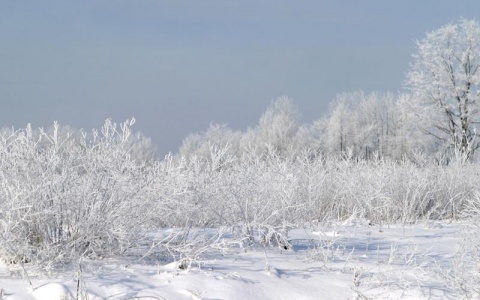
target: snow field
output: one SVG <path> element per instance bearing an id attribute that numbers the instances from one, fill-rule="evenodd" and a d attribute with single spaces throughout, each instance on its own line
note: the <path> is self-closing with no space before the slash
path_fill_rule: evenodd
<path id="1" fill-rule="evenodd" d="M 200 265 L 184 270 L 178 268 L 178 262 L 153 263 L 123 258 L 98 261 L 83 261 L 79 291 L 78 286 L 78 273 L 67 272 L 54 274 L 48 278 L 43 275 L 32 276 L 33 292 L 26 280 L 13 276 L 3 276 L 0 282 L 4 299 L 77 299 L 104 299 L 230 299 L 234 300 L 257 299 L 460 299 L 479 296 L 474 282 L 460 276 L 473 276 L 474 258 L 470 252 L 458 252 L 466 238 L 473 232 L 471 227 L 458 223 L 436 223 L 408 226 L 392 225 L 388 226 L 342 225 L 323 227 L 318 226 L 294 229 L 288 233 L 291 249 L 286 250 L 270 247 L 231 248 L 225 251 L 211 251 L 200 260 Z M 470 266 L 461 272 L 461 263 Z M 3 266 L 3 274 L 7 274 L 5 268 L 11 268 L 15 266 Z M 460 255 L 464 261 L 455 261 Z"/>

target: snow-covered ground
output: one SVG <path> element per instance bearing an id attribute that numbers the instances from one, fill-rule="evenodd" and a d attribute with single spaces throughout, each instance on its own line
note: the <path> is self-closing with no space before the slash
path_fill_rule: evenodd
<path id="1" fill-rule="evenodd" d="M 3 299 L 147 299 L 300 299 L 460 299 L 469 296 L 475 297 L 474 290 L 477 262 L 471 252 L 475 250 L 470 244 L 475 233 L 475 228 L 460 223 L 432 222 L 408 226 L 394 225 L 372 225 L 347 223 L 329 226 L 312 226 L 291 230 L 288 237 L 292 246 L 288 251 L 270 247 L 234 248 L 222 253 L 211 254 L 203 260 L 199 267 L 195 265 L 187 270 L 178 269 L 175 263 L 157 263 L 111 259 L 82 263 L 82 272 L 68 272 L 42 276 L 30 274 L 33 290 L 27 279 L 20 278 L 22 273 L 18 267 L 4 265 L 0 267 L 0 286 Z"/>

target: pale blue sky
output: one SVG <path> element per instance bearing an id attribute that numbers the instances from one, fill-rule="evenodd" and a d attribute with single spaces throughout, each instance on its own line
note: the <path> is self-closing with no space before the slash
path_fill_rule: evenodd
<path id="1" fill-rule="evenodd" d="M 272 99 L 282 95 L 292 96 L 302 113 L 304 123 L 322 117 L 336 93 L 359 90 L 399 91 L 415 48 L 415 40 L 424 38 L 425 33 L 462 17 L 475 19 L 480 11 L 480 1 L 405 0 L 345 1 L 285 1 L 209 0 L 181 1 L 140 0 L 52 1 L 1 0 L 0 6 L 0 126 L 24 127 L 29 122 L 35 127 L 48 126 L 56 120 L 63 124 L 88 129 L 101 126 L 106 117 L 119 122 L 133 116 L 137 119 L 136 129 L 151 137 L 161 153 L 176 151 L 186 134 L 206 130 L 211 122 L 227 123 L 235 130 L 255 126 L 260 116 Z"/>

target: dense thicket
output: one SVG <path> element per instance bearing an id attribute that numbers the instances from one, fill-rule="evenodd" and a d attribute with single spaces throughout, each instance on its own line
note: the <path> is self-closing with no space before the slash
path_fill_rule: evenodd
<path id="1" fill-rule="evenodd" d="M 164 160 L 156 160 L 149 155 L 148 143 L 137 137 L 131 137 L 130 120 L 118 126 L 108 119 L 102 129 L 88 134 L 80 132 L 69 134 L 56 123 L 50 131 L 23 129 L 15 131 L 7 130 L 0 134 L 1 179 L 0 214 L 1 237 L 0 244 L 0 255 L 13 261 L 62 262 L 83 256 L 96 257 L 140 251 L 148 243 L 175 253 L 191 248 L 182 248 L 192 228 L 214 227 L 225 228 L 241 243 L 259 241 L 259 231 L 265 242 L 277 244 L 291 226 L 299 226 L 312 221 L 343 220 L 351 216 L 374 223 L 397 222 L 410 223 L 422 219 L 457 219 L 477 209 L 480 181 L 478 165 L 454 163 L 443 165 L 419 155 L 409 160 L 394 160 L 377 156 L 368 160 L 359 160 L 346 156 L 342 158 L 326 157 L 307 150 L 286 154 L 273 147 L 244 149 L 240 155 L 231 155 L 229 146 L 221 147 L 211 144 L 202 156 L 193 155 L 180 157 L 167 156 Z M 151 234 L 153 230 L 166 227 L 175 228 L 171 235 L 155 242 Z"/>

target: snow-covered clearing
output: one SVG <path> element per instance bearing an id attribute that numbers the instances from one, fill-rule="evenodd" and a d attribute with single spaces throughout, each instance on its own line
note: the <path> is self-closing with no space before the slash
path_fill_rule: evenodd
<path id="1" fill-rule="evenodd" d="M 49 275 L 36 275 L 33 270 L 28 271 L 33 287 L 33 291 L 27 279 L 22 279 L 21 267 L 14 265 L 2 265 L 0 284 L 3 299 L 193 299 L 371 299 L 457 299 L 475 296 L 476 257 L 469 252 L 476 250 L 468 245 L 476 231 L 466 224 L 442 222 L 431 222 L 412 226 L 386 225 L 348 224 L 324 226 L 316 225 L 291 230 L 288 235 L 291 246 L 289 250 L 281 250 L 275 247 L 230 248 L 223 252 L 210 252 L 203 257 L 199 265 L 193 265 L 187 270 L 179 269 L 177 263 L 148 260 L 108 259 L 81 262 L 81 270 L 63 272 Z"/>

